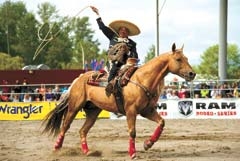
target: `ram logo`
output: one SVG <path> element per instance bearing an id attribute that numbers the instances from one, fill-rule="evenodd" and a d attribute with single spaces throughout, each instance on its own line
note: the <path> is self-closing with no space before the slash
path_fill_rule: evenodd
<path id="1" fill-rule="evenodd" d="M 180 114 L 184 115 L 183 116 L 187 117 L 193 113 L 193 102 L 191 101 L 179 101 L 178 104 L 178 106 Z"/>

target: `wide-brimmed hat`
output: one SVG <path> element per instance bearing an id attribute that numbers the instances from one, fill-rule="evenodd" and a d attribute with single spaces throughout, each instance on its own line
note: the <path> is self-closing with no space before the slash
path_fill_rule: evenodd
<path id="1" fill-rule="evenodd" d="M 140 34 L 140 30 L 137 25 L 134 24 L 128 21 L 124 20 L 116 20 L 112 22 L 109 24 L 109 27 L 115 31 L 117 34 L 121 26 L 122 27 L 126 27 L 129 31 L 129 36 L 132 36 Z"/>

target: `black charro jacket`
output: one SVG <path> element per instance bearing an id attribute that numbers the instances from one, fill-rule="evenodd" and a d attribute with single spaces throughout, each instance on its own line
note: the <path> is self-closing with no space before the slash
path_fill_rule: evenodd
<path id="1" fill-rule="evenodd" d="M 119 36 L 110 28 L 105 25 L 100 17 L 97 20 L 98 25 L 100 29 L 104 34 L 110 41 L 109 48 L 110 48 L 116 44 L 119 43 L 119 39 L 118 41 Z M 136 41 L 135 43 L 132 39 L 128 38 L 128 42 L 125 42 L 129 48 L 130 54 L 129 56 L 128 54 L 128 58 L 134 58 L 138 59 L 138 54 L 136 48 Z"/>

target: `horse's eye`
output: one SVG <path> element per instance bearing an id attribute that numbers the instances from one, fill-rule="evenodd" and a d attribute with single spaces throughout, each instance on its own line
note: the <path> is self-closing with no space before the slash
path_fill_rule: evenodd
<path id="1" fill-rule="evenodd" d="M 181 58 L 177 58 L 176 61 L 180 62 L 181 60 Z"/>

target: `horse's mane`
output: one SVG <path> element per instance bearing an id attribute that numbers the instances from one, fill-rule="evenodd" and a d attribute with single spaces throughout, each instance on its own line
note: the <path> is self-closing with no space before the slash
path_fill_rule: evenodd
<path id="1" fill-rule="evenodd" d="M 174 53 L 171 51 L 167 51 L 169 52 L 165 52 L 161 54 L 160 55 L 153 58 L 148 61 L 144 64 L 139 67 L 139 68 L 143 66 L 151 65 L 151 64 L 159 59 L 161 59 L 165 57 L 165 56 L 169 56 L 167 55 Z M 175 52 L 179 53 L 180 51 L 182 54 L 182 49 L 176 49 Z"/>
<path id="2" fill-rule="evenodd" d="M 148 61 L 144 64 L 143 63 L 140 67 L 139 65 L 139 68 L 145 67 L 143 66 L 153 65 L 151 64 L 159 59 L 161 59 L 165 56 L 166 56 L 172 52 L 169 52 L 171 51 L 167 52 L 160 54 L 160 55 L 153 58 Z"/>

